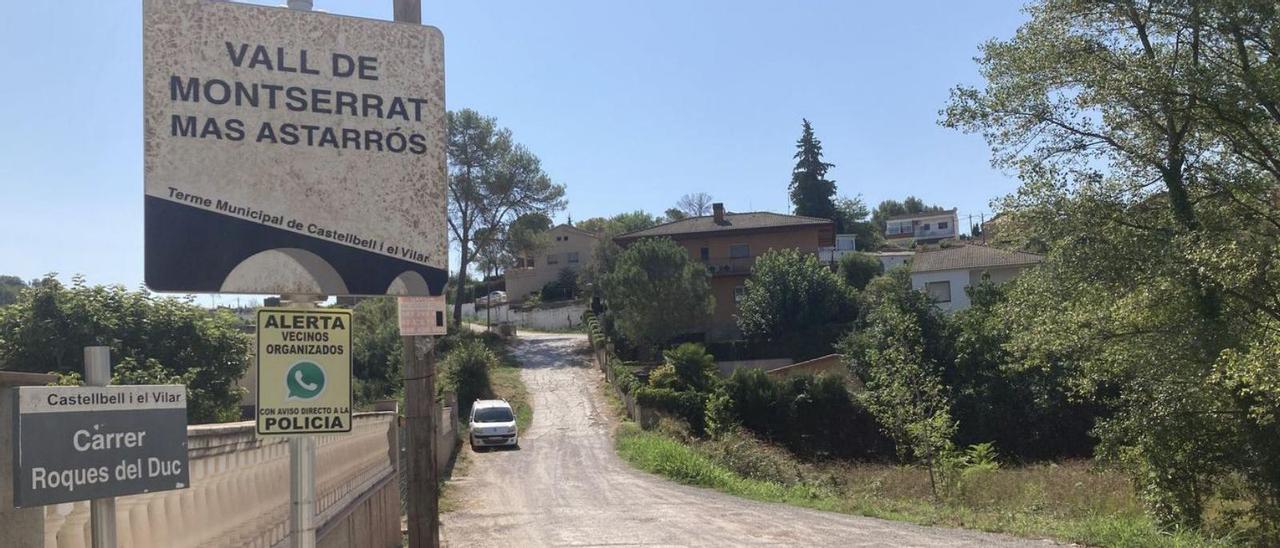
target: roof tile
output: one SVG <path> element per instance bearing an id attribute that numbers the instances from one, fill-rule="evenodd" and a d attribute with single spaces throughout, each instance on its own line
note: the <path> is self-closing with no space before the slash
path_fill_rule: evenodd
<path id="1" fill-rule="evenodd" d="M 1043 255 L 1012 251 L 978 245 L 966 245 L 937 250 L 920 252 L 915 255 L 911 262 L 911 272 L 925 272 L 949 270 L 1030 265 L 1043 261 Z"/>
<path id="2" fill-rule="evenodd" d="M 620 235 L 616 238 L 624 240 L 647 237 L 673 236 L 700 233 L 758 229 L 780 227 L 832 224 L 831 220 L 818 218 L 765 212 L 751 212 L 747 213 L 726 213 L 724 224 L 717 224 L 713 216 L 701 216 L 665 223 L 646 229 Z"/>

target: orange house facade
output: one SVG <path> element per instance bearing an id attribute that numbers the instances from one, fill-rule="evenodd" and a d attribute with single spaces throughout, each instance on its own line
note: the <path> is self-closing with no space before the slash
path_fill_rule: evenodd
<path id="1" fill-rule="evenodd" d="M 706 336 L 712 340 L 731 340 L 739 336 L 736 325 L 737 305 L 745 293 L 745 284 L 756 259 L 769 250 L 796 249 L 817 255 L 820 247 L 830 247 L 835 245 L 834 224 L 832 220 L 767 212 L 729 213 L 724 210 L 723 204 L 713 204 L 713 215 L 693 217 L 618 236 L 614 241 L 624 247 L 643 238 L 664 237 L 671 239 L 686 249 L 693 260 L 703 263 L 708 270 L 715 308 Z"/>

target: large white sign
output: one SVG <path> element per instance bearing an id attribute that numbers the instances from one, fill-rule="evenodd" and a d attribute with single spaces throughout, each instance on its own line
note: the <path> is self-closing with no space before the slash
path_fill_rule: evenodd
<path id="1" fill-rule="evenodd" d="M 144 0 L 146 282 L 156 291 L 353 295 L 440 295 L 447 277 L 445 118 L 442 34 L 434 27 L 210 0 Z"/>

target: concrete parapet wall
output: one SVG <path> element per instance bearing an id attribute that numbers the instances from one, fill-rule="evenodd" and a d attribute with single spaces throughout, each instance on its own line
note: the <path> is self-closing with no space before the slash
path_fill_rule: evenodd
<path id="1" fill-rule="evenodd" d="M 288 542 L 289 454 L 286 437 L 257 437 L 252 421 L 233 423 L 189 426 L 188 431 L 189 470 L 192 484 L 188 489 L 158 492 L 117 498 L 117 532 L 119 545 L 139 548 L 162 547 L 285 546 Z M 321 546 L 390 547 L 400 544 L 400 512 L 395 461 L 397 420 L 394 412 L 355 413 L 351 433 L 316 436 L 316 508 L 319 542 Z M 76 548 L 89 547 L 88 501 L 33 508 L 44 519 L 34 528 L 41 533 L 35 543 L 27 539 L 5 543 L 11 523 L 7 518 L 0 529 L 0 546 Z M 6 443 L 0 451 L 10 455 L 13 448 Z"/>

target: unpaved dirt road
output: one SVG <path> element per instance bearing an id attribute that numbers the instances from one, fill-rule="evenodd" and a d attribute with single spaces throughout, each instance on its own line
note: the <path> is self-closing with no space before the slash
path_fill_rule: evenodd
<path id="1" fill-rule="evenodd" d="M 450 547 L 605 546 L 1043 546 L 1051 543 L 953 529 L 931 528 L 747 500 L 709 490 L 680 485 L 633 469 L 615 455 L 610 436 L 610 420 L 601 391 L 601 373 L 588 365 L 589 356 L 574 351 L 587 343 L 581 335 L 522 335 L 515 352 L 525 366 L 521 373 L 530 390 L 535 409 L 532 427 L 521 435 L 519 450 L 495 450 L 468 455 L 471 461 L 465 477 L 455 477 L 450 488 L 459 492 L 459 509 L 442 516 L 444 542 Z"/>

